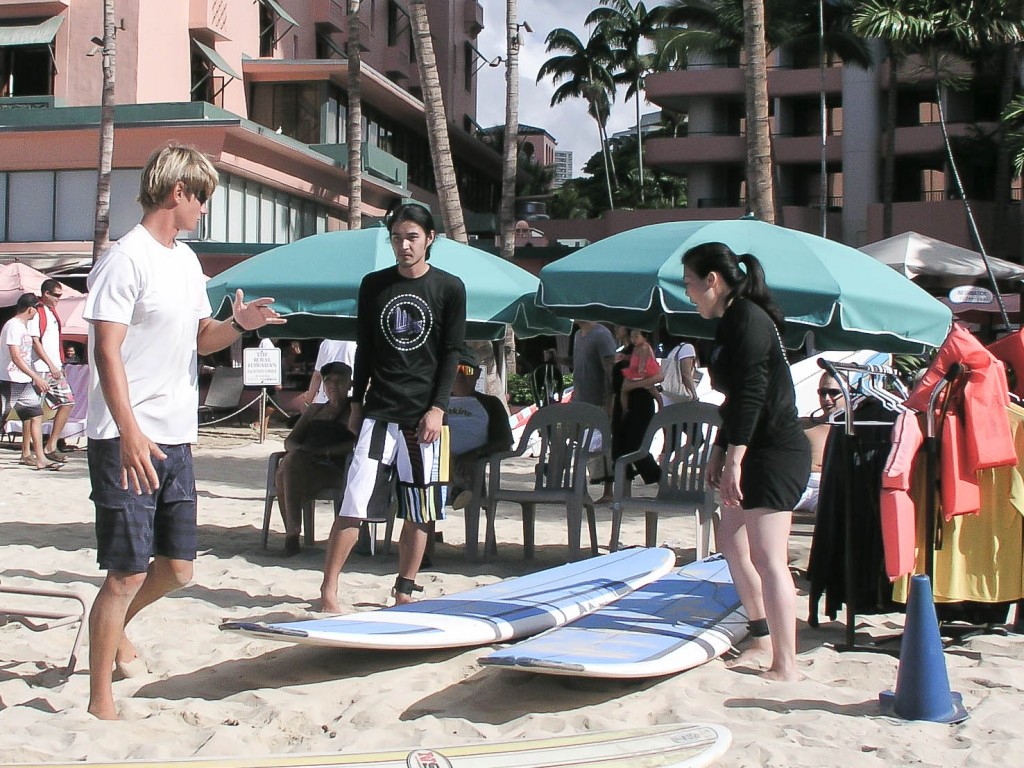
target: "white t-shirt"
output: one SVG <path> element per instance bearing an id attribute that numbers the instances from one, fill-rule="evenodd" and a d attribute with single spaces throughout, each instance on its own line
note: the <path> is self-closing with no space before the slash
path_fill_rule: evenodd
<path id="1" fill-rule="evenodd" d="M 61 350 L 60 327 L 58 319 L 52 309 L 40 304 L 37 315 L 28 324 L 29 333 L 34 337 L 40 337 L 43 349 L 47 356 L 57 367 L 61 367 Z M 42 374 L 49 374 L 49 368 L 42 358 L 36 357 L 33 363 L 34 370 Z M 40 317 L 43 312 L 47 313 L 45 331 L 40 335 Z"/>
<path id="2" fill-rule="evenodd" d="M 324 365 L 331 362 L 341 362 L 353 367 L 356 348 L 356 342 L 325 339 L 320 345 L 313 370 L 319 372 Z M 327 402 L 327 397 L 322 384 L 313 400 L 314 404 Z"/>
<path id="3" fill-rule="evenodd" d="M 199 321 L 212 313 L 198 257 L 186 244 L 176 241 L 172 249 L 161 244 L 140 224 L 120 239 L 94 267 L 88 279 L 89 290 L 83 315 L 87 321 L 108 321 L 129 326 L 121 350 L 132 409 L 142 433 L 159 444 L 181 444 L 197 441 L 198 384 L 197 339 Z M 91 369 L 87 435 L 91 439 L 110 439 L 118 436 L 118 430 L 102 394 L 95 364 Z M 89 328 L 89 359 L 94 361 L 95 329 Z"/>
<path id="4" fill-rule="evenodd" d="M 0 379 L 20 383 L 29 383 L 32 378 L 15 365 L 9 349 L 12 345 L 20 351 L 23 361 L 31 366 L 33 362 L 34 355 L 32 345 L 32 336 L 29 331 L 28 324 L 16 317 L 12 317 L 3 327 L 0 333 Z"/>

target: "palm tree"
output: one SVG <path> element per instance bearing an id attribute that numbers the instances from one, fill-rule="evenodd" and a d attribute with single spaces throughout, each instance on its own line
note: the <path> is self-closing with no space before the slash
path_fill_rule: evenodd
<path id="1" fill-rule="evenodd" d="M 960 174 L 949 136 L 944 104 L 947 89 L 967 87 L 961 68 L 964 56 L 969 57 L 980 52 L 989 45 L 1017 45 L 1024 41 L 1024 21 L 1017 0 L 979 0 L 975 2 L 951 4 L 945 0 L 867 0 L 855 12 L 853 22 L 854 30 L 866 37 L 881 38 L 894 46 L 898 51 L 920 55 L 934 80 L 937 111 L 950 171 L 964 205 L 969 225 L 984 261 L 1004 321 L 1008 326 L 1008 318 Z"/>
<path id="2" fill-rule="evenodd" d="M 350 183 L 348 225 L 350 230 L 361 229 L 362 187 L 362 141 L 360 24 L 359 20 L 360 0 L 348 0 L 347 10 L 348 104 L 346 119 L 346 136 L 348 155 L 348 167 Z"/>
<path id="3" fill-rule="evenodd" d="M 771 150 L 771 129 L 767 88 L 767 48 L 765 32 L 765 9 L 763 0 L 743 0 L 744 20 L 744 49 L 747 55 L 747 63 L 745 77 L 746 127 L 746 155 L 748 207 L 757 219 L 772 224 L 776 221 Z"/>
<path id="4" fill-rule="evenodd" d="M 607 143 L 606 126 L 615 87 L 614 79 L 608 69 L 611 59 L 611 51 L 606 41 L 598 35 L 592 35 L 585 46 L 572 31 L 562 28 L 556 28 L 550 32 L 546 40 L 546 52 L 559 51 L 566 52 L 546 60 L 538 71 L 537 82 L 548 76 L 557 85 L 550 102 L 552 107 L 571 98 L 582 98 L 588 103 L 588 112 L 597 124 L 605 166 L 609 207 L 614 211 L 614 199 L 612 189 L 613 166 L 610 159 Z"/>
<path id="5" fill-rule="evenodd" d="M 115 60 L 115 36 L 116 32 L 114 6 L 114 0 L 103 0 L 103 32 L 101 109 L 97 188 L 92 259 L 94 265 L 106 250 L 109 244 L 109 217 L 112 159 L 114 146 Z"/>
<path id="6" fill-rule="evenodd" d="M 585 18 L 586 25 L 595 25 L 595 34 L 603 36 L 611 48 L 613 75 L 616 81 L 627 84 L 625 99 L 633 98 L 635 102 L 637 144 L 636 148 L 640 187 L 640 199 L 643 203 L 644 174 L 641 123 L 641 95 L 644 85 L 643 80 L 646 73 L 652 69 L 653 54 L 641 52 L 641 43 L 646 40 L 653 40 L 657 31 L 666 21 L 667 9 L 660 5 L 648 11 L 643 1 L 634 5 L 628 0 L 601 0 L 604 7 L 595 9 Z"/>
<path id="7" fill-rule="evenodd" d="M 514 229 L 515 225 L 514 209 L 518 154 L 518 144 L 517 140 L 519 117 L 519 68 L 518 64 L 519 52 L 518 0 L 506 0 L 506 99 L 501 200 L 499 222 L 501 237 L 501 256 L 508 260 L 513 259 L 515 251 Z"/>
<path id="8" fill-rule="evenodd" d="M 435 56 L 431 38 L 426 0 L 410 0 L 409 9 L 417 62 L 427 120 L 428 138 L 442 218 L 447 237 L 466 244 L 468 241 L 449 141 L 446 116 Z"/>

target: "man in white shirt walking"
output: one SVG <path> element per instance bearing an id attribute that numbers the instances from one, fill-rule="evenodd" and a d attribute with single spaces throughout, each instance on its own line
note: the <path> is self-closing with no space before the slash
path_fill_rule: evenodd
<path id="1" fill-rule="evenodd" d="M 48 391 L 48 383 L 33 369 L 32 337 L 28 327 L 37 314 L 37 297 L 30 292 L 20 296 L 15 306 L 16 314 L 0 329 L 0 429 L 14 410 L 22 422 L 22 447 L 20 463 L 38 469 L 60 469 L 60 463 L 47 464 L 44 454 L 41 427 L 42 422 L 41 395 Z"/>
<path id="2" fill-rule="evenodd" d="M 33 364 L 36 371 L 46 379 L 49 391 L 45 397 L 50 406 L 55 409 L 53 424 L 44 448 L 45 457 L 52 462 L 64 463 L 67 459 L 58 449 L 58 441 L 74 405 L 74 397 L 65 377 L 61 333 L 61 323 L 56 311 L 56 306 L 63 293 L 63 285 L 51 277 L 41 284 L 37 315 L 29 325 L 35 359 Z"/>

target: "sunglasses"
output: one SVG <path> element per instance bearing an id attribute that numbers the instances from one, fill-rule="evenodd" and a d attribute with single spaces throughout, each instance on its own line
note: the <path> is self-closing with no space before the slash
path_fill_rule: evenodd
<path id="1" fill-rule="evenodd" d="M 827 396 L 836 399 L 842 396 L 842 390 L 837 388 L 820 388 L 816 391 L 819 397 L 825 397 Z"/>
<path id="2" fill-rule="evenodd" d="M 62 293 L 60 293 L 48 292 L 48 294 L 55 298 L 59 299 L 62 297 Z"/>
<path id="3" fill-rule="evenodd" d="M 200 192 L 195 194 L 196 199 L 199 203 L 201 207 L 206 204 L 208 200 L 208 195 L 204 192 Z"/>

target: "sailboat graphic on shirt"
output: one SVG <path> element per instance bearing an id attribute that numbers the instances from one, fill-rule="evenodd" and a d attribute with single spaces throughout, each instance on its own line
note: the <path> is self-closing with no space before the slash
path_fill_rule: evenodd
<path id="1" fill-rule="evenodd" d="M 413 314 L 403 307 L 397 307 L 392 316 L 392 332 L 397 336 L 419 335 L 423 330 L 425 324 L 425 320 L 413 316 Z"/>
<path id="2" fill-rule="evenodd" d="M 382 311 L 382 328 L 387 339 L 394 348 L 403 351 L 409 351 L 420 347 L 429 336 L 433 323 L 429 307 L 422 297 L 411 294 L 402 294 L 389 300 Z"/>

